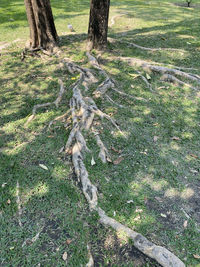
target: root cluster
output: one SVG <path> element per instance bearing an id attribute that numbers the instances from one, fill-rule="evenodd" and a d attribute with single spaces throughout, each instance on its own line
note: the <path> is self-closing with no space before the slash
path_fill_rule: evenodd
<path id="1" fill-rule="evenodd" d="M 94 120 L 106 118 L 126 139 L 126 137 L 123 132 L 113 118 L 99 109 L 94 100 L 99 97 L 106 97 L 113 104 L 118 104 L 107 95 L 107 94 L 110 89 L 125 97 L 135 99 L 135 97 L 127 94 L 117 89 L 115 81 L 103 70 L 94 56 L 87 52 L 88 60 L 93 68 L 91 69 L 81 67 L 66 58 L 62 60 L 62 66 L 68 70 L 71 74 L 79 73 L 80 77 L 73 86 L 72 91 L 72 96 L 70 100 L 70 108 L 72 123 L 72 127 L 64 151 L 72 156 L 72 162 L 76 176 L 81 185 L 83 193 L 89 205 L 91 211 L 96 211 L 100 218 L 100 222 L 111 227 L 117 231 L 121 231 L 126 234 L 126 236 L 132 239 L 135 247 L 148 256 L 154 259 L 163 266 L 181 267 L 185 266 L 183 262 L 166 248 L 156 245 L 148 240 L 142 235 L 123 225 L 114 219 L 106 215 L 105 211 L 98 205 L 98 195 L 97 188 L 90 180 L 88 172 L 84 163 L 84 156 L 86 152 L 90 153 L 84 134 L 87 132 L 95 137 L 96 143 L 99 148 L 99 157 L 103 163 L 112 162 L 109 152 L 101 138 L 101 134 L 95 126 Z M 139 67 L 144 70 L 156 72 L 164 75 L 163 80 L 181 84 L 176 76 L 200 83 L 200 79 L 196 76 L 177 69 L 172 69 L 165 67 L 150 64 L 147 62 L 132 58 L 121 58 L 119 59 L 125 61 L 130 65 Z M 64 86 L 62 82 L 60 82 L 61 88 L 58 97 L 54 102 L 34 106 L 32 115 L 34 117 L 38 108 L 53 105 L 58 106 L 64 93 Z M 150 83 L 140 72 L 138 72 L 149 89 L 152 90 Z M 88 89 L 91 85 L 95 85 L 96 88 L 91 97 L 88 93 Z M 99 86 L 97 77 L 103 77 L 104 79 L 102 83 Z M 122 107 L 119 103 L 118 106 Z"/>

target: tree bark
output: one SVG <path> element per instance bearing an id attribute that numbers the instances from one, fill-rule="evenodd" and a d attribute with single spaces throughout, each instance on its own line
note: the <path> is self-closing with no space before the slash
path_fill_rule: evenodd
<path id="1" fill-rule="evenodd" d="M 102 49 L 106 47 L 107 43 L 108 22 L 109 14 L 110 0 L 91 0 L 90 9 L 90 16 L 88 32 L 89 47 L 90 49 L 94 48 L 98 49 Z"/>
<path id="2" fill-rule="evenodd" d="M 58 37 L 55 26 L 51 7 L 50 2 L 50 0 L 24 0 L 26 9 L 27 17 L 29 25 L 30 31 L 30 44 L 29 44 L 31 49 L 40 48 L 42 48 L 46 50 L 50 49 L 50 47 L 55 46 L 55 44 L 58 39 Z"/>

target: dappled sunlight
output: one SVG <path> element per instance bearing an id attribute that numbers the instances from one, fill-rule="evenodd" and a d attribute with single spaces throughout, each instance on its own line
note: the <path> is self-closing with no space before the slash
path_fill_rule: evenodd
<path id="1" fill-rule="evenodd" d="M 192 139 L 194 136 L 194 134 L 190 132 L 185 132 L 181 134 L 182 138 L 187 139 Z M 196 124 L 192 124 L 191 126 L 196 126 Z"/>
<path id="2" fill-rule="evenodd" d="M 170 188 L 166 190 L 164 194 L 165 197 L 174 198 L 179 197 L 183 199 L 187 199 L 191 198 L 194 194 L 194 190 L 190 188 L 187 188 L 185 189 L 181 192 L 180 192 L 176 189 L 174 188 Z"/>
<path id="3" fill-rule="evenodd" d="M 38 184 L 33 187 L 35 188 L 29 189 L 25 189 L 23 192 L 23 200 L 22 200 L 24 205 L 28 203 L 31 199 L 31 198 L 36 196 L 36 197 L 38 196 L 39 197 L 43 196 L 49 192 L 49 185 L 46 183 L 42 182 L 38 182 Z"/>
<path id="4" fill-rule="evenodd" d="M 143 184 L 144 185 L 148 184 L 152 190 L 153 189 L 155 191 L 160 191 L 164 189 L 169 183 L 164 179 L 160 178 L 162 179 L 156 180 L 154 179 L 153 176 L 148 175 L 142 179 L 141 180 L 141 181 Z"/>

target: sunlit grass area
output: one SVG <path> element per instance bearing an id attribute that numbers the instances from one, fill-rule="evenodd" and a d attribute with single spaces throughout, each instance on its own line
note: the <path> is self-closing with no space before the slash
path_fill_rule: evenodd
<path id="1" fill-rule="evenodd" d="M 118 89 L 135 97 L 135 99 L 127 99 L 112 91 L 107 92 L 122 108 L 100 99 L 96 102 L 99 108 L 117 121 L 121 129 L 127 136 L 127 140 L 114 128 L 107 121 L 103 121 L 102 139 L 107 146 L 113 160 L 122 159 L 119 164 L 102 164 L 98 157 L 98 150 L 94 137 L 85 133 L 91 153 L 86 156 L 84 160 L 92 182 L 97 186 L 100 206 L 112 217 L 142 234 L 153 242 L 167 248 L 179 257 L 189 266 L 199 266 L 200 193 L 200 131 L 199 90 L 161 82 L 159 74 L 149 73 L 153 91 L 149 90 L 134 68 L 121 61 L 119 57 L 132 57 L 154 63 L 161 63 L 167 66 L 177 66 L 195 68 L 189 72 L 199 75 L 200 39 L 200 26 L 199 21 L 200 1 L 194 1 L 189 9 L 183 1 L 111 1 L 110 20 L 117 15 L 114 25 L 109 30 L 109 36 L 116 39 L 116 43 L 109 43 L 107 50 L 101 54 L 99 61 L 102 66 L 116 82 Z M 0 52 L 0 219 L 0 266 L 67 266 L 62 256 L 66 251 L 68 266 L 84 266 L 88 261 L 87 243 L 89 244 L 96 266 L 159 266 L 137 251 L 126 237 L 100 225 L 98 216 L 94 212 L 90 212 L 72 168 L 71 161 L 60 151 L 65 144 L 70 131 L 70 124 L 67 129 L 58 121 L 48 130 L 48 123 L 54 118 L 65 113 L 69 107 L 69 100 L 71 96 L 71 86 L 78 77 L 58 68 L 60 60 L 56 57 L 29 55 L 21 62 L 21 55 L 29 33 L 23 1 L 6 1 L 2 0 L 0 4 L 0 45 L 20 39 Z M 63 53 L 62 57 L 69 57 L 77 63 L 88 67 L 85 52 L 89 11 L 89 1 L 82 0 L 60 1 L 53 0 L 51 3 Z M 59 91 L 59 77 L 63 77 L 67 92 L 59 108 L 51 107 L 39 110 L 34 120 L 26 127 L 26 122 L 30 115 L 34 105 L 52 101 L 56 98 Z M 130 42 L 150 48 L 176 48 L 180 51 L 161 50 L 154 52 L 142 50 L 126 45 Z M 71 22 L 76 32 L 72 34 L 68 32 L 67 23 Z M 19 198 L 22 211 L 21 218 L 22 226 L 19 225 Z M 97 164 L 91 166 L 92 156 Z M 98 55 L 98 51 L 93 51 L 94 55 Z M 147 74 L 142 70 L 143 76 Z"/>

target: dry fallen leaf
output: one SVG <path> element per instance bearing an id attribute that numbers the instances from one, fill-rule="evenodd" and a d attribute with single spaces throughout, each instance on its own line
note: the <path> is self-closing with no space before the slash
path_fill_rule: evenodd
<path id="1" fill-rule="evenodd" d="M 146 72 L 146 77 L 149 81 L 151 78 L 151 76 L 147 73 Z"/>
<path id="2" fill-rule="evenodd" d="M 121 163 L 121 161 L 125 158 L 122 157 L 120 157 L 114 161 L 113 162 L 114 165 L 117 165 Z"/>
<path id="3" fill-rule="evenodd" d="M 188 154 L 192 157 L 198 159 L 198 156 L 194 154 Z"/>
<path id="4" fill-rule="evenodd" d="M 11 205 L 11 200 L 9 198 L 7 201 L 8 206 L 10 203 Z"/>
<path id="5" fill-rule="evenodd" d="M 65 253 L 62 255 L 63 260 L 66 261 L 67 259 L 67 255 L 68 257 L 67 252 L 63 252 Z"/>
<path id="6" fill-rule="evenodd" d="M 93 157 L 92 156 L 91 163 L 92 166 L 96 164 L 96 162 L 95 162 Z"/>
<path id="7" fill-rule="evenodd" d="M 200 259 L 200 255 L 194 254 L 193 253 L 193 257 L 196 259 Z"/>
<path id="8" fill-rule="evenodd" d="M 122 151 L 115 148 L 112 146 L 111 148 L 114 152 L 118 153 L 122 153 L 120 152 Z"/>
<path id="9" fill-rule="evenodd" d="M 183 225 L 185 229 L 187 227 L 188 223 L 188 222 L 189 221 L 185 220 Z"/>
<path id="10" fill-rule="evenodd" d="M 71 239 L 67 239 L 66 242 L 67 246 L 68 245 L 73 241 Z"/>
<path id="11" fill-rule="evenodd" d="M 46 166 L 43 164 L 39 164 L 40 167 L 45 170 L 48 170 L 47 166 Z"/>

